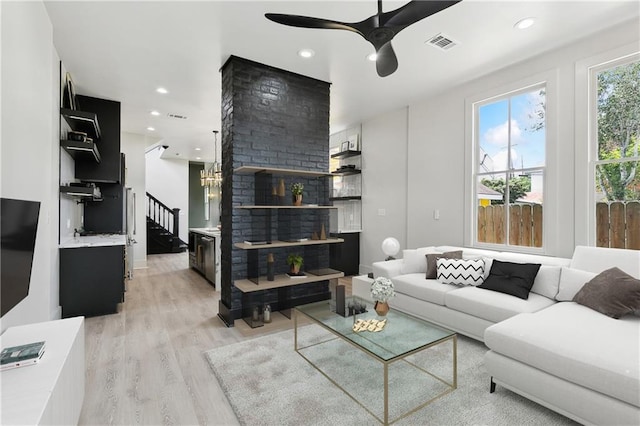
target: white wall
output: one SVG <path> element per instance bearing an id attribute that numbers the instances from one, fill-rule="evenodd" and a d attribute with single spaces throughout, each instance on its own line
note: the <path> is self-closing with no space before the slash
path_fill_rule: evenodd
<path id="1" fill-rule="evenodd" d="M 121 152 L 125 153 L 126 161 L 125 186 L 133 189 L 135 196 L 135 233 L 133 236 L 137 243 L 133 246 L 134 256 L 134 268 L 142 268 L 146 267 L 147 258 L 146 237 L 146 203 L 145 199 L 146 185 L 146 165 L 145 150 L 149 142 L 148 138 L 142 135 L 124 132 L 121 134 Z"/>
<path id="2" fill-rule="evenodd" d="M 58 242 L 74 235 L 75 230 L 81 230 L 83 226 L 84 203 L 77 203 L 77 198 L 60 194 L 59 199 L 59 233 L 60 237 Z M 59 148 L 59 185 L 65 185 L 79 181 L 75 177 L 75 160 L 63 148 Z M 55 81 L 59 82 L 59 93 L 63 93 L 65 83 L 63 77 L 67 71 L 63 64 L 61 64 L 62 69 L 58 70 L 60 66 L 56 64 L 57 69 L 56 74 Z M 71 129 L 65 121 L 57 117 L 56 120 L 60 128 L 60 138 L 66 138 L 67 133 Z M 52 108 L 56 110 L 60 107 L 59 96 L 57 96 L 58 103 Z"/>
<path id="3" fill-rule="evenodd" d="M 160 158 L 160 152 L 157 148 L 146 153 L 146 191 L 158 199 L 163 203 L 170 208 L 181 208 L 179 218 L 180 222 L 179 237 L 186 242 L 188 241 L 188 173 L 188 161 L 181 160 L 165 159 Z"/>
<path id="4" fill-rule="evenodd" d="M 0 195 L 4 197 L 41 201 L 29 296 L 2 318 L 0 327 L 2 332 L 9 327 L 54 319 L 59 315 L 58 290 L 58 254 L 57 245 L 58 223 L 58 156 L 59 147 L 58 132 L 58 59 L 54 49 L 52 27 L 43 4 L 39 2 L 0 2 L 1 34 L 1 102 Z"/>
<path id="5" fill-rule="evenodd" d="M 430 245 L 455 244 L 462 244 L 463 216 L 462 204 L 464 188 L 464 99 L 447 94 L 409 108 L 409 144 L 408 155 L 409 181 L 408 220 L 407 225 L 409 233 L 407 248 L 413 248 Z M 434 219 L 435 210 L 439 211 L 439 220 Z"/>
<path id="6" fill-rule="evenodd" d="M 360 243 L 360 271 L 366 273 L 371 271 L 370 266 L 373 262 L 385 259 L 380 245 L 386 237 L 395 237 L 405 249 L 407 242 L 407 135 L 407 109 L 403 108 L 362 123 L 362 187 L 363 230 Z"/>
<path id="7" fill-rule="evenodd" d="M 470 215 L 465 210 L 465 190 L 468 186 L 465 176 L 465 143 L 467 123 L 465 104 L 469 100 L 489 91 L 530 79 L 537 75 L 551 75 L 555 82 L 554 93 L 548 93 L 555 111 L 549 111 L 556 123 L 549 140 L 547 165 L 554 181 L 546 188 L 547 224 L 552 231 L 546 234 L 547 254 L 571 257 L 576 244 L 586 242 L 585 227 L 574 228 L 574 223 L 580 215 L 587 215 L 575 207 L 575 199 L 585 197 L 575 191 L 584 187 L 584 183 L 576 181 L 576 170 L 583 170 L 587 165 L 575 163 L 575 158 L 586 159 L 587 141 L 582 137 L 578 140 L 575 135 L 576 117 L 575 99 L 585 99 L 580 88 L 576 89 L 576 72 L 584 59 L 630 45 L 640 46 L 640 30 L 635 19 L 567 46 L 514 65 L 409 105 L 407 139 L 403 140 L 398 110 L 388 113 L 363 124 L 363 171 L 364 184 L 363 210 L 364 218 L 361 248 L 361 270 L 368 270 L 370 263 L 381 258 L 380 242 L 384 236 L 396 234 L 403 249 L 442 244 L 459 245 L 469 244 L 469 233 L 464 234 Z M 391 220 L 376 216 L 378 209 L 388 205 L 397 208 L 406 208 L 406 217 L 396 213 Z M 408 194 L 406 207 L 397 201 L 399 193 Z M 395 184 L 380 179 L 383 175 L 388 176 Z M 439 210 L 440 220 L 434 219 L 434 210 Z M 408 181 L 403 177 L 407 167 Z"/>

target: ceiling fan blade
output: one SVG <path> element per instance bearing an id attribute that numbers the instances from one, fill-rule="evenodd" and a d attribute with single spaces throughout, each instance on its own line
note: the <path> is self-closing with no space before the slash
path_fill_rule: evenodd
<path id="1" fill-rule="evenodd" d="M 396 33 L 405 27 L 410 25 L 423 19 L 439 12 L 461 1 L 457 0 L 449 1 L 413 0 L 405 5 L 395 10 L 389 12 L 383 13 L 380 20 L 383 27 L 401 27 Z"/>
<path id="2" fill-rule="evenodd" d="M 381 48 L 377 50 L 376 67 L 377 72 L 380 77 L 385 77 L 391 74 L 396 71 L 398 67 L 398 63 L 396 55 L 390 42 L 388 42 L 381 47 Z"/>
<path id="3" fill-rule="evenodd" d="M 350 31 L 359 33 L 359 31 L 346 23 L 326 19 L 302 16 L 294 15 L 270 13 L 266 13 L 265 17 L 270 20 L 277 23 L 290 26 L 306 28 L 329 29 L 337 29 Z"/>

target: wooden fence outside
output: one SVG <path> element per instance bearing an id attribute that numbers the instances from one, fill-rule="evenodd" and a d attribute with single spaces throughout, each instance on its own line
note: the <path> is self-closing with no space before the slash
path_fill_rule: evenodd
<path id="1" fill-rule="evenodd" d="M 596 246 L 601 247 L 607 247 L 633 249 L 640 250 L 640 201 L 606 203 L 602 202 L 596 204 Z M 536 247 L 542 247 L 542 217 L 543 209 L 541 205 L 515 204 L 509 206 L 510 211 L 509 220 L 509 245 Z M 505 244 L 506 232 L 505 205 L 492 205 L 484 207 L 478 206 L 478 219 L 477 236 L 479 242 Z"/>
<path id="2" fill-rule="evenodd" d="M 640 201 L 625 202 L 596 203 L 596 246 L 601 247 L 622 248 L 640 250 Z"/>

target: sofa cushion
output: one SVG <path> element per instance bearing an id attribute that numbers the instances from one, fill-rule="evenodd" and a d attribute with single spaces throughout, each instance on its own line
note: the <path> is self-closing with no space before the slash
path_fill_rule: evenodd
<path id="1" fill-rule="evenodd" d="M 484 337 L 485 343 L 491 350 L 566 380 L 624 401 L 640 408 L 640 318 L 633 316 L 626 316 L 618 320 L 596 313 L 588 308 L 572 302 L 562 302 L 535 313 L 518 315 L 487 328 Z"/>
<path id="2" fill-rule="evenodd" d="M 520 263 L 537 263 L 542 265 L 565 266 L 569 266 L 572 259 L 551 256 L 537 255 L 521 253 L 507 252 L 500 252 L 495 258 L 499 260 Z"/>
<path id="3" fill-rule="evenodd" d="M 561 271 L 559 289 L 558 293 L 555 298 L 559 301 L 572 301 L 576 293 L 581 289 L 584 284 L 596 276 L 596 273 L 589 272 L 572 268 L 562 267 Z"/>
<path id="4" fill-rule="evenodd" d="M 427 268 L 425 278 L 428 279 L 436 279 L 437 271 L 437 259 L 441 258 L 452 259 L 462 259 L 462 250 L 458 251 L 454 251 L 441 253 L 431 253 L 426 255 L 427 264 Z"/>
<path id="5" fill-rule="evenodd" d="M 436 246 L 435 249 L 440 252 L 458 251 L 461 250 L 463 251 L 462 259 L 467 259 L 478 258 L 482 257 L 495 258 L 500 252 L 493 250 L 480 249 L 464 247 L 452 246 Z"/>
<path id="6" fill-rule="evenodd" d="M 561 271 L 561 266 L 541 265 L 534 281 L 534 283 L 530 291 L 552 299 L 555 298 L 559 290 L 559 286 Z"/>
<path id="7" fill-rule="evenodd" d="M 527 300 L 501 293 L 482 289 L 478 287 L 469 286 L 445 293 L 445 303 L 448 308 L 487 320 L 493 322 L 499 322 L 511 317 L 520 313 L 535 312 L 545 308 L 554 304 L 554 301 L 537 294 L 531 294 Z"/>
<path id="8" fill-rule="evenodd" d="M 523 299 L 527 299 L 531 288 L 533 284 L 538 271 L 541 265 L 539 264 L 533 264 L 506 262 L 494 260 L 492 264 L 490 274 L 479 287 L 484 289 L 491 290 L 512 295 Z"/>
<path id="9" fill-rule="evenodd" d="M 443 284 L 450 284 L 459 286 L 472 285 L 480 285 L 484 280 L 484 259 L 478 259 L 467 260 L 461 259 L 457 259 L 437 258 L 437 281 Z"/>
<path id="10" fill-rule="evenodd" d="M 633 313 L 640 309 L 640 280 L 634 278 L 624 272 L 618 268 L 615 267 L 602 272 L 585 284 L 575 296 L 573 300 L 578 303 L 610 317 L 618 319 L 625 315 Z"/>
<path id="11" fill-rule="evenodd" d="M 459 287 L 440 283 L 435 280 L 428 280 L 424 278 L 424 274 L 420 273 L 408 274 L 398 276 L 393 278 L 395 291 L 415 298 L 440 305 L 445 305 L 445 294 L 453 290 L 459 289 Z"/>
<path id="12" fill-rule="evenodd" d="M 599 273 L 606 269 L 613 267 L 617 267 L 628 274 L 635 278 L 640 278 L 640 250 L 635 250 L 595 247 L 577 246 L 574 251 L 573 257 L 569 266 L 574 269 L 578 269 L 595 273 Z"/>
<path id="13" fill-rule="evenodd" d="M 420 272 L 425 274 L 427 267 L 427 263 L 425 255 L 429 253 L 433 253 L 437 252 L 434 247 L 426 247 L 415 249 L 407 249 L 403 250 L 403 260 L 401 268 L 401 274 L 411 274 Z"/>

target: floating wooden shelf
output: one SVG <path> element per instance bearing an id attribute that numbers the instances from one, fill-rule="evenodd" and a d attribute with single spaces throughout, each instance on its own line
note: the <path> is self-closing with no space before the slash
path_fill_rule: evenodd
<path id="1" fill-rule="evenodd" d="M 345 241 L 340 238 L 328 238 L 324 240 L 311 240 L 296 242 L 288 242 L 284 241 L 274 240 L 269 244 L 258 244 L 236 243 L 233 245 L 237 248 L 245 250 L 265 249 L 287 247 L 315 245 L 327 244 L 342 243 Z"/>
<path id="2" fill-rule="evenodd" d="M 257 284 L 248 279 L 238 280 L 234 282 L 235 287 L 244 293 L 260 291 L 297 285 L 302 284 L 329 280 L 344 277 L 344 272 L 339 272 L 334 274 L 324 275 L 314 275 L 305 271 L 306 277 L 291 278 L 286 275 L 276 275 L 274 281 L 268 281 L 266 276 L 262 276 L 258 278 L 259 284 Z"/>
<path id="3" fill-rule="evenodd" d="M 347 158 L 361 155 L 361 151 L 351 150 L 346 150 L 348 151 L 344 151 L 336 153 L 331 155 L 331 158 L 335 158 L 338 159 L 343 158 Z"/>
<path id="4" fill-rule="evenodd" d="M 260 205 L 249 205 L 247 206 L 234 206 L 234 208 L 243 209 L 335 209 L 338 207 L 332 206 L 307 205 L 297 206 L 282 206 Z"/>
<path id="5" fill-rule="evenodd" d="M 71 155 L 74 159 L 78 159 L 83 158 L 91 159 L 97 163 L 101 163 L 101 157 L 97 145 L 93 142 L 84 142 L 68 140 L 61 140 L 60 143 L 62 148 Z"/>
<path id="6" fill-rule="evenodd" d="M 297 176 L 310 177 L 321 177 L 330 176 L 330 173 L 322 172 L 318 172 L 303 170 L 288 169 L 270 168 L 261 167 L 255 166 L 242 166 L 234 170 L 234 173 L 241 174 L 246 174 L 267 173 L 281 175 Z"/>
<path id="7" fill-rule="evenodd" d="M 101 137 L 101 132 L 96 113 L 61 108 L 60 112 L 71 128 L 72 130 L 84 132 L 95 141 Z"/>
<path id="8" fill-rule="evenodd" d="M 363 198 L 360 196 L 346 196 L 342 197 L 330 197 L 329 200 L 332 201 L 355 201 L 360 200 Z"/>
<path id="9" fill-rule="evenodd" d="M 95 187 L 87 186 L 80 186 L 64 185 L 60 185 L 60 193 L 69 196 L 74 197 L 78 197 L 84 199 L 91 199 L 95 201 L 98 201 L 102 200 L 102 196 L 95 196 Z"/>
<path id="10" fill-rule="evenodd" d="M 334 176 L 345 176 L 350 175 L 361 174 L 362 171 L 359 169 L 352 169 L 348 170 L 338 170 L 331 172 L 331 175 Z"/>

